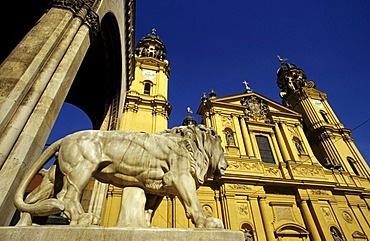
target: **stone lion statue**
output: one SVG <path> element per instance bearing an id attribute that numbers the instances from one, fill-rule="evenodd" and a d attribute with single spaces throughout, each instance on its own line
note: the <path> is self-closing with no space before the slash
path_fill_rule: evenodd
<path id="1" fill-rule="evenodd" d="M 220 138 L 213 129 L 201 125 L 195 126 L 191 125 L 177 127 L 154 134 L 140 132 L 87 130 L 74 133 L 53 143 L 39 158 L 25 175 L 18 188 L 15 195 L 15 204 L 22 214 L 18 225 L 32 225 L 31 216 L 46 216 L 64 212 L 70 221 L 70 225 L 84 225 L 97 223 L 92 213 L 85 213 L 80 202 L 81 196 L 89 180 L 93 177 L 102 182 L 112 184 L 123 189 L 123 200 L 116 226 L 128 226 L 149 227 L 144 209 L 153 211 L 159 205 L 158 198 L 167 195 L 178 196 L 184 207 L 188 218 L 199 228 L 223 228 L 223 224 L 219 219 L 208 217 L 203 213 L 201 205 L 197 196 L 196 190 L 207 178 L 223 175 L 228 165 L 225 159 Z M 41 170 L 44 177 L 40 185 L 35 189 L 24 199 L 25 191 L 33 178 Z M 53 156 L 57 157 L 55 163 L 47 170 L 41 169 Z"/>

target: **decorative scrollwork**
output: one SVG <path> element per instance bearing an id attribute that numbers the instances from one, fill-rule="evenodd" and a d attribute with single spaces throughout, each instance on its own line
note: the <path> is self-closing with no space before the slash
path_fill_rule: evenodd
<path id="1" fill-rule="evenodd" d="M 51 6 L 61 8 L 68 9 L 74 13 L 77 16 L 84 20 L 86 25 L 90 27 L 91 33 L 91 39 L 95 38 L 98 33 L 100 30 L 100 25 L 99 18 L 98 14 L 94 12 L 92 8 L 94 4 L 95 0 L 54 0 L 51 2 Z M 86 15 L 82 14 L 82 9 L 85 9 L 86 13 Z"/>
<path id="2" fill-rule="evenodd" d="M 207 204 L 206 204 L 202 206 L 202 209 L 204 213 L 206 216 L 207 217 L 212 217 L 213 215 L 213 210 L 211 206 Z"/>
<path id="3" fill-rule="evenodd" d="M 327 191 L 318 189 L 312 189 L 310 190 L 311 194 L 316 195 L 330 195 Z"/>
<path id="4" fill-rule="evenodd" d="M 229 168 L 232 169 L 242 169 L 251 170 L 255 170 L 260 172 L 261 170 L 261 166 L 257 163 L 252 163 L 236 161 L 230 161 L 229 164 Z"/>
<path id="5" fill-rule="evenodd" d="M 272 167 L 267 167 L 269 168 L 265 168 L 265 172 L 268 173 L 273 174 L 275 176 L 279 176 L 279 174 L 280 170 Z"/>
<path id="6" fill-rule="evenodd" d="M 300 176 L 311 177 L 325 177 L 324 171 L 320 168 L 308 167 L 310 168 L 302 167 L 294 167 L 293 169 L 292 167 L 293 174 Z"/>
<path id="7" fill-rule="evenodd" d="M 248 206 L 244 205 L 240 205 L 238 208 L 239 214 L 242 216 L 248 216 L 249 214 L 248 210 Z"/>
<path id="8" fill-rule="evenodd" d="M 270 122 L 267 118 L 267 114 L 269 113 L 269 109 L 266 103 L 261 99 L 255 96 L 250 96 L 246 97 L 241 100 L 241 104 L 246 107 L 244 111 L 246 117 L 249 119 L 257 121 L 261 121 Z"/>
<path id="9" fill-rule="evenodd" d="M 230 187 L 232 189 L 247 190 L 251 190 L 253 189 L 249 186 L 244 184 L 231 184 Z"/>
<path id="10" fill-rule="evenodd" d="M 343 211 L 342 215 L 345 221 L 349 223 L 353 223 L 353 219 L 350 213 L 346 211 Z"/>

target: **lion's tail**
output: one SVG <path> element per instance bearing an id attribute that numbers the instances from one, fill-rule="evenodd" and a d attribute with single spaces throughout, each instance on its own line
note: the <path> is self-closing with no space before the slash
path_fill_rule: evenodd
<path id="1" fill-rule="evenodd" d="M 30 204 L 25 202 L 23 198 L 27 188 L 35 176 L 44 165 L 53 157 L 55 153 L 59 150 L 62 139 L 60 139 L 52 144 L 48 149 L 44 151 L 30 169 L 24 176 L 15 194 L 14 199 L 14 203 L 17 208 L 22 212 L 26 212 L 32 215 L 41 216 L 45 216 L 58 213 L 64 210 L 64 203 L 55 198 L 51 198 L 34 203 Z"/>

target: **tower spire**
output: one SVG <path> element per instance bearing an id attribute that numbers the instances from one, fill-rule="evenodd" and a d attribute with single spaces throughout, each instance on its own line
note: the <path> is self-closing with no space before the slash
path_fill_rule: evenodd
<path id="1" fill-rule="evenodd" d="M 311 80 L 307 81 L 304 71 L 293 64 L 285 62 L 288 60 L 280 57 L 279 60 L 281 64 L 277 72 L 277 84 L 281 90 L 280 95 L 283 100 L 284 105 L 302 114 L 305 133 L 316 157 L 321 163 L 326 168 L 340 169 L 359 176 L 364 176 L 369 178 L 370 173 L 365 161 L 355 145 L 350 135 L 351 131 L 345 128 L 336 115 L 330 106 L 328 102 L 326 93 L 315 88 L 315 83 Z"/>

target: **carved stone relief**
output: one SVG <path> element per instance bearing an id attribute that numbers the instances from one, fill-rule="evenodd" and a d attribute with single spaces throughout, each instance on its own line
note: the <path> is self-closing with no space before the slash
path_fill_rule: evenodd
<path id="1" fill-rule="evenodd" d="M 99 18 L 98 14 L 93 11 L 93 5 L 95 1 L 93 0 L 84 1 L 82 0 L 53 0 L 51 3 L 52 6 L 55 7 L 63 8 L 71 10 L 74 14 L 84 19 L 86 24 L 88 25 L 91 31 L 91 37 L 94 38 L 98 33 L 100 31 Z M 84 7 L 87 11 L 87 12 L 86 16 L 83 16 L 81 9 L 83 9 Z"/>
<path id="2" fill-rule="evenodd" d="M 281 173 L 279 169 L 278 168 L 268 167 L 269 168 L 264 168 L 265 174 L 269 175 L 267 176 L 272 176 L 281 177 Z"/>
<path id="3" fill-rule="evenodd" d="M 292 125 L 286 124 L 287 129 L 292 137 L 300 137 L 299 131 L 298 131 L 297 127 L 296 127 Z"/>
<path id="4" fill-rule="evenodd" d="M 241 190 L 252 190 L 252 189 L 249 185 L 241 184 L 232 184 L 228 186 L 232 189 Z"/>
<path id="5" fill-rule="evenodd" d="M 319 189 L 311 189 L 310 192 L 311 194 L 316 195 L 330 195 L 330 193 L 328 191 Z"/>
<path id="6" fill-rule="evenodd" d="M 207 204 L 206 204 L 202 206 L 202 209 L 206 217 L 212 217 L 213 215 L 213 210 L 211 206 Z"/>
<path id="7" fill-rule="evenodd" d="M 232 117 L 230 116 L 222 116 L 222 123 L 223 127 L 228 127 L 232 129 L 233 123 Z"/>
<path id="8" fill-rule="evenodd" d="M 243 216 L 247 216 L 249 215 L 248 206 L 246 205 L 239 205 L 238 207 L 238 211 L 239 215 Z"/>
<path id="9" fill-rule="evenodd" d="M 329 207 L 321 207 L 321 210 L 324 218 L 328 221 L 333 221 L 333 217 L 332 215 Z"/>
<path id="10" fill-rule="evenodd" d="M 321 167 L 317 167 L 311 166 L 309 167 L 297 165 L 291 165 L 291 169 L 294 176 L 298 176 L 307 178 L 311 177 L 320 178 L 326 178 L 325 175 L 324 171 Z"/>
<path id="11" fill-rule="evenodd" d="M 247 97 L 246 97 L 241 100 L 241 104 L 246 107 L 244 111 L 245 117 L 249 120 L 258 121 L 262 121 L 268 123 L 271 121 L 267 118 L 267 114 L 269 113 L 269 109 L 266 103 L 261 99 L 255 96 L 249 96 Z"/>
<path id="12" fill-rule="evenodd" d="M 345 221 L 349 223 L 353 223 L 353 219 L 350 213 L 346 211 L 343 211 L 342 215 Z"/>
<path id="13" fill-rule="evenodd" d="M 360 239 L 364 239 L 365 240 L 366 239 L 366 235 L 359 231 L 356 231 L 352 233 L 352 237 L 355 238 Z"/>
<path id="14" fill-rule="evenodd" d="M 262 174 L 263 170 L 261 164 L 255 162 L 251 162 L 233 161 L 229 161 L 229 169 L 232 170 L 247 170 L 255 172 L 261 172 Z"/>

